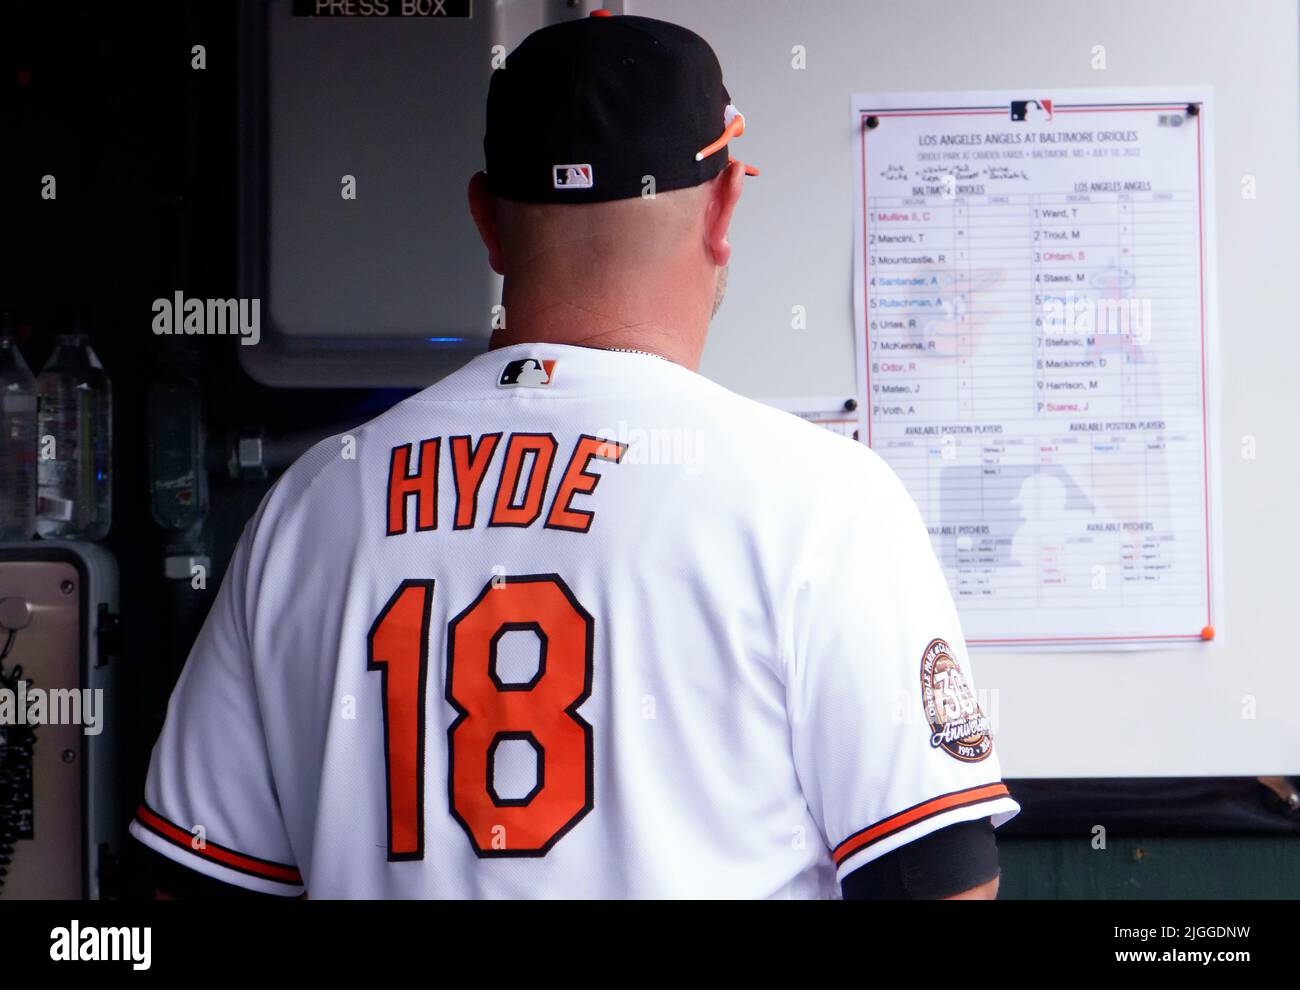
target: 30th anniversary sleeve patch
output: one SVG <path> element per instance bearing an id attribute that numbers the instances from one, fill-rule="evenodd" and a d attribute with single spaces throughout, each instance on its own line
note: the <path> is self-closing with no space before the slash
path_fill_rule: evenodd
<path id="1" fill-rule="evenodd" d="M 924 711 L 931 730 L 930 745 L 935 748 L 941 748 L 955 758 L 972 764 L 986 759 L 993 747 L 988 720 L 981 711 L 976 698 L 950 646 L 942 639 L 935 638 L 926 647 L 921 664 L 921 688 Z"/>

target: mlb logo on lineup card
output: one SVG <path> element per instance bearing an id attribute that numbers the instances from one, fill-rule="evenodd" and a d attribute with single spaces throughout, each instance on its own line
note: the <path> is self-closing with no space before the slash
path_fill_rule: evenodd
<path id="1" fill-rule="evenodd" d="M 553 168 L 553 186 L 557 189 L 577 189 L 593 187 L 593 173 L 591 164 L 555 164 Z"/>
<path id="2" fill-rule="evenodd" d="M 497 383 L 499 388 L 518 387 L 545 387 L 552 383 L 554 369 L 557 361 L 533 358 L 510 361 L 503 369 Z"/>
<path id="3" fill-rule="evenodd" d="M 1053 101 L 1049 99 L 1032 99 L 1020 101 L 1010 101 L 1010 119 L 1014 121 L 1041 122 L 1051 121 L 1053 116 L 1052 105 Z"/>

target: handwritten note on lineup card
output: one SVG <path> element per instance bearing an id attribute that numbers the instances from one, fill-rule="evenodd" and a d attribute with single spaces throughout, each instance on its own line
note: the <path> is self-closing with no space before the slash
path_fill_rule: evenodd
<path id="1" fill-rule="evenodd" d="M 865 439 L 893 467 L 921 506 L 971 644 L 1031 648 L 1132 649 L 1212 639 L 1219 593 L 1215 482 L 1213 228 L 1209 146 L 1212 106 L 1208 88 L 1038 91 L 855 95 L 852 102 L 855 156 L 855 314 Z"/>

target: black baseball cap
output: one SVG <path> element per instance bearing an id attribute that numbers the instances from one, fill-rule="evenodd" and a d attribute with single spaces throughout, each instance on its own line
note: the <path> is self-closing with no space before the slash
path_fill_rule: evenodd
<path id="1" fill-rule="evenodd" d="M 490 77 L 484 145 L 489 186 L 494 194 L 505 199 L 544 203 L 590 203 L 642 196 L 651 176 L 655 193 L 696 186 L 717 176 L 728 164 L 727 142 L 744 132 L 744 118 L 731 102 L 716 54 L 702 37 L 679 25 L 640 16 L 616 15 L 600 10 L 587 17 L 547 26 L 529 35 Z"/>

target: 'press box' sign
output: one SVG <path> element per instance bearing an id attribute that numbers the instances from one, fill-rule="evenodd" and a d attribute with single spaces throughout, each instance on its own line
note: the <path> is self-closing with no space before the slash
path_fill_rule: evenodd
<path id="1" fill-rule="evenodd" d="M 471 0 L 293 0 L 292 9 L 293 16 L 378 17 L 446 17 L 467 18 L 471 16 Z"/>

